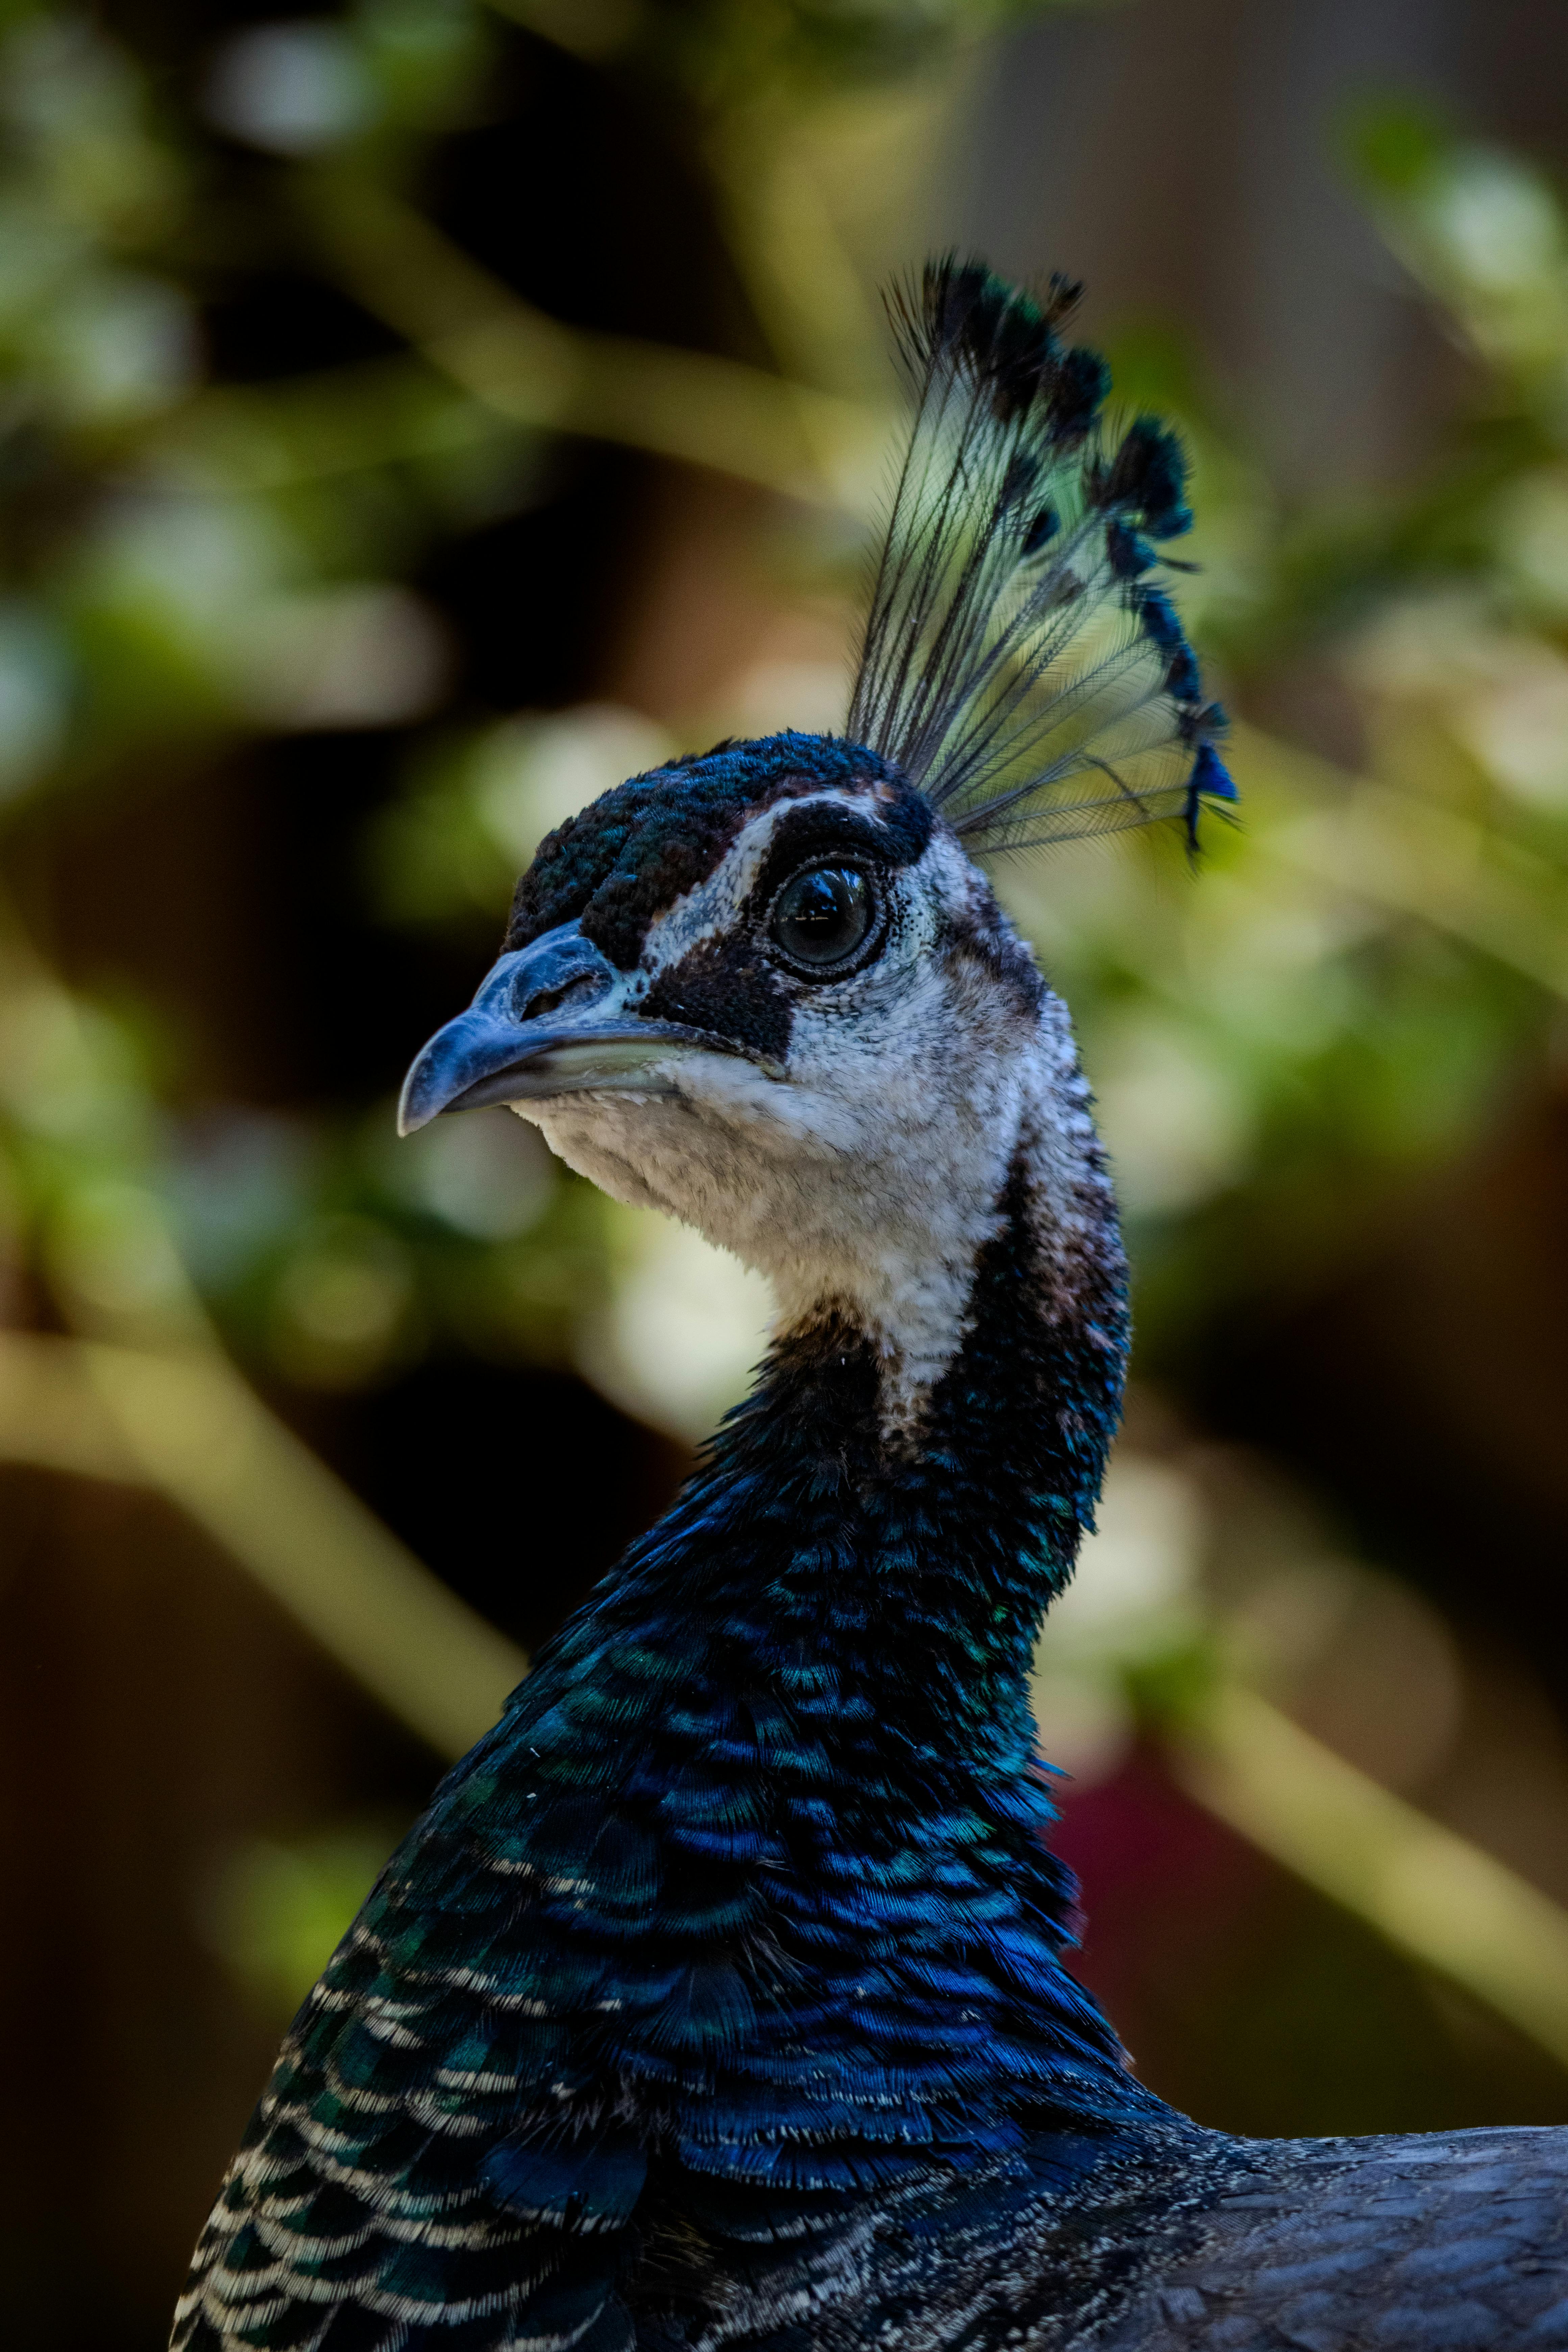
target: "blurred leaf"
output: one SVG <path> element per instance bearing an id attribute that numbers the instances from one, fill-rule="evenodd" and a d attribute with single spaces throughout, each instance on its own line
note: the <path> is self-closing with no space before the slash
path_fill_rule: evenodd
<path id="1" fill-rule="evenodd" d="M 378 1818 L 324 1830 L 302 1840 L 256 1839 L 236 1847 L 212 1866 L 196 1892 L 196 1920 L 205 1940 L 225 1964 L 265 2020 L 279 2031 L 298 2009 L 368 1894 L 404 1824 Z"/>

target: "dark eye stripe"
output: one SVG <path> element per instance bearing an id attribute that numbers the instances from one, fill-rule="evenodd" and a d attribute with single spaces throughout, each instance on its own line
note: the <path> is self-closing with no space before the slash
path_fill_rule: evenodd
<path id="1" fill-rule="evenodd" d="M 753 932 L 748 927 L 702 941 L 655 979 L 640 1007 L 647 1018 L 670 1020 L 715 1034 L 773 1063 L 782 1064 L 787 1055 L 792 1026 L 792 980 L 769 961 Z"/>

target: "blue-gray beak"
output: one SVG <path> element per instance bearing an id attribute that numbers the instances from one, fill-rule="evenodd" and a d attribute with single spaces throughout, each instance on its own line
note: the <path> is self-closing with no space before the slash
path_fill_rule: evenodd
<path id="1" fill-rule="evenodd" d="M 653 1066 L 669 1061 L 673 1050 L 728 1050 L 723 1040 L 689 1028 L 640 1018 L 624 1002 L 626 978 L 583 936 L 575 920 L 499 958 L 468 1008 L 439 1030 L 416 1056 L 405 1079 L 398 1108 L 398 1133 L 410 1135 L 439 1113 L 608 1087 L 655 1092 L 665 1090 Z"/>

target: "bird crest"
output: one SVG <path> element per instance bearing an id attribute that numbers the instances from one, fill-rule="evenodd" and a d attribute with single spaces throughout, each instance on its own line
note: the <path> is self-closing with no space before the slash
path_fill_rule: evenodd
<path id="1" fill-rule="evenodd" d="M 1102 420 L 1110 373 L 1098 353 L 1062 342 L 1058 331 L 1080 296 L 1075 282 L 1055 276 L 1042 302 L 1004 283 L 979 262 L 948 257 L 928 264 L 918 284 L 895 289 L 889 307 L 918 405 L 873 587 L 847 723 L 848 736 L 882 755 L 921 789 L 973 850 L 1033 846 L 1174 817 L 1194 847 L 1203 804 L 1237 798 L 1215 743 L 1224 714 L 1204 698 L 1197 662 L 1161 576 L 1161 545 L 1190 530 L 1184 452 L 1168 426 L 1140 415 L 1116 436 Z"/>

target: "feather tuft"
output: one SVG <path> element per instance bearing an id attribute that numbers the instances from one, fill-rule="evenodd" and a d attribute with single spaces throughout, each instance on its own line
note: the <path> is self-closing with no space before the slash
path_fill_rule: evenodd
<path id="1" fill-rule="evenodd" d="M 979 262 L 951 257 L 929 264 L 919 285 L 896 289 L 889 307 L 918 405 L 875 583 L 847 731 L 903 771 L 976 851 L 1031 846 L 1170 817 L 1195 847 L 1202 806 L 1237 797 L 1215 743 L 1224 715 L 1204 698 L 1198 664 L 1169 593 L 1152 573 L 1179 567 L 1160 550 L 1192 528 L 1184 454 L 1177 436 L 1156 418 L 1140 415 L 1116 435 L 1102 421 L 1110 373 L 1098 353 L 1063 344 L 1058 334 L 1081 289 L 1056 277 L 1039 301 L 1006 285 Z"/>

